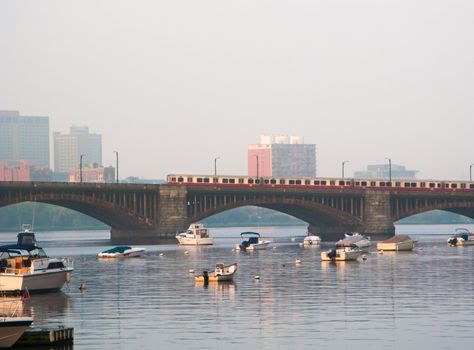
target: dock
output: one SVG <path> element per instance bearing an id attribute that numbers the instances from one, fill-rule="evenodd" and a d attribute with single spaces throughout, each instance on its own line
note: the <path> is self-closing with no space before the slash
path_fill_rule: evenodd
<path id="1" fill-rule="evenodd" d="M 25 332 L 15 344 L 12 348 L 23 348 L 38 349 L 44 347 L 50 349 L 59 347 L 62 349 L 72 348 L 74 336 L 74 328 L 70 327 L 59 326 L 54 328 L 31 328 L 26 330 Z"/>

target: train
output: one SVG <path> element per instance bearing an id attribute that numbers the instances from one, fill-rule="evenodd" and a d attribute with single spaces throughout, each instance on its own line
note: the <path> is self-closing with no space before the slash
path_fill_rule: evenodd
<path id="1" fill-rule="evenodd" d="M 474 182 L 468 181 L 452 181 L 405 179 L 368 179 L 340 178 L 318 178 L 296 177 L 266 177 L 244 176 L 229 176 L 225 175 L 219 176 L 207 175 L 171 174 L 167 176 L 167 184 L 205 185 L 242 186 L 292 187 L 325 188 L 369 188 L 380 189 L 384 188 L 399 189 L 437 190 L 460 191 L 474 191 Z"/>

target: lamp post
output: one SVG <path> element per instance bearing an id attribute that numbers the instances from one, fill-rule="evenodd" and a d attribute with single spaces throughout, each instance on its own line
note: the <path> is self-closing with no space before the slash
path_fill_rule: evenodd
<path id="1" fill-rule="evenodd" d="M 217 177 L 217 160 L 220 159 L 220 155 L 219 157 L 214 158 L 214 177 Z"/>
<path id="2" fill-rule="evenodd" d="M 84 182 L 83 181 L 82 170 L 82 160 L 85 155 L 83 154 L 81 154 L 80 157 L 80 183 Z"/>
<path id="3" fill-rule="evenodd" d="M 472 168 L 474 165 L 474 164 L 471 164 L 470 167 L 470 180 L 472 183 Z"/>
<path id="4" fill-rule="evenodd" d="M 254 155 L 256 158 L 256 176 L 258 180 L 259 174 L 259 156 L 255 154 Z"/>
<path id="5" fill-rule="evenodd" d="M 344 174 L 345 164 L 349 162 L 350 161 L 346 160 L 342 162 L 342 179 L 344 179 Z"/>
<path id="6" fill-rule="evenodd" d="M 386 158 L 384 159 L 388 160 L 389 164 L 389 182 L 391 182 L 391 177 L 392 179 L 391 172 L 391 158 Z"/>
<path id="7" fill-rule="evenodd" d="M 118 151 L 112 151 L 115 153 L 116 157 L 116 182 L 118 185 L 119 181 L 119 173 L 118 156 Z"/>

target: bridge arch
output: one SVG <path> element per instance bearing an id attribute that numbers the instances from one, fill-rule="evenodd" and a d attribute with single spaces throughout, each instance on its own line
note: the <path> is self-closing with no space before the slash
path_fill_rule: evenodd
<path id="1" fill-rule="evenodd" d="M 394 216 L 394 222 L 414 215 L 423 213 L 435 210 L 441 210 L 457 214 L 468 217 L 474 219 L 474 202 L 442 202 L 438 203 L 431 203 L 424 205 L 420 205 L 410 209 L 399 212 L 399 214 Z"/>

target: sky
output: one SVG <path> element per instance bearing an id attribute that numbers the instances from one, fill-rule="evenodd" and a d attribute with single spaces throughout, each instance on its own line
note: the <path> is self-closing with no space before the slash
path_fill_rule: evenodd
<path id="1" fill-rule="evenodd" d="M 0 110 L 19 110 L 21 115 L 49 115 L 51 131 L 68 132 L 72 125 L 87 125 L 90 132 L 102 134 L 104 165 L 115 165 L 115 150 L 119 152 L 120 177 L 135 176 L 151 179 L 163 178 L 170 173 L 213 174 L 216 156 L 218 174 L 247 174 L 247 145 L 258 143 L 261 134 L 303 135 L 306 143 L 317 144 L 317 176 L 339 177 L 344 160 L 346 177 L 370 164 L 385 164 L 389 157 L 392 162 L 419 171 L 418 178 L 469 180 L 469 165 L 474 163 L 474 44 L 474 2 L 470 0 L 184 0 L 79 0 L 0 0 Z"/>

